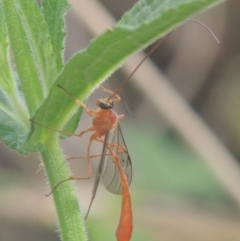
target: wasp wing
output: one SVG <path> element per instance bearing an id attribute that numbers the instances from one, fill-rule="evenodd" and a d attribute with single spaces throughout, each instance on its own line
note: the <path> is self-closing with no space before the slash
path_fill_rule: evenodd
<path id="1" fill-rule="evenodd" d="M 109 137 L 110 133 L 108 131 L 105 136 L 103 147 L 99 164 L 97 170 L 95 179 L 92 191 L 92 195 L 90 203 L 86 214 L 85 219 L 86 220 L 90 211 L 91 207 L 97 192 L 97 190 L 102 173 L 103 168 L 107 153 L 107 144 Z"/>
<path id="2" fill-rule="evenodd" d="M 117 155 L 121 165 L 126 175 L 128 182 L 129 186 L 131 184 L 132 178 L 132 165 L 131 161 L 125 141 L 119 124 L 118 124 L 116 128 L 114 130 L 112 141 L 113 142 L 107 144 L 110 144 L 111 148 L 115 151 Z M 109 192 L 116 194 L 121 194 L 122 192 L 122 188 L 121 179 L 117 166 L 116 166 L 114 158 L 109 154 L 106 155 L 107 163 L 105 171 L 102 178 L 103 183 Z"/>

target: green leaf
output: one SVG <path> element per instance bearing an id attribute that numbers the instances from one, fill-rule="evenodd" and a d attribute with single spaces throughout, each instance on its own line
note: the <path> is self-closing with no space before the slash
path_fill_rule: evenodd
<path id="1" fill-rule="evenodd" d="M 44 100 L 44 96 L 48 94 L 50 88 L 57 75 L 56 66 L 53 57 L 53 53 L 48 28 L 37 4 L 36 1 L 22 0 L 3 0 L 3 6 L 12 52 L 25 100 L 30 114 L 32 115 Z"/>
<path id="2" fill-rule="evenodd" d="M 57 68 L 57 69 L 59 73 L 62 69 L 63 65 L 63 58 L 64 42 L 66 34 L 65 27 L 65 22 L 63 18 L 64 15 L 69 8 L 69 6 L 70 6 L 66 0 L 60 0 L 56 1 L 48 0 L 43 0 L 42 3 L 43 9 L 43 13 L 45 17 L 46 22 L 48 26 L 51 38 L 52 45 Z"/>
<path id="3" fill-rule="evenodd" d="M 27 138 L 30 125 L 28 121 L 28 112 L 25 107 L 25 103 L 19 90 L 18 82 L 15 79 L 16 77 L 12 71 L 11 64 L 9 56 L 9 45 L 7 35 L 7 31 L 5 23 L 5 18 L 3 8 L 3 3 L 4 2 L 0 1 L 0 60 L 0 67 L 1 71 L 0 80 L 0 132 L 1 140 L 11 148 L 16 150 L 20 152 L 20 153 L 24 153 L 22 146 L 25 142 Z"/>
<path id="4" fill-rule="evenodd" d="M 64 42 L 66 34 L 65 27 L 65 22 L 63 18 L 64 15 L 69 8 L 69 6 L 70 6 L 66 0 L 53 1 L 51 0 L 43 0 L 42 4 L 43 8 L 43 13 L 44 15 L 50 31 L 53 49 L 54 54 L 56 61 L 57 68 L 59 72 L 62 70 L 63 64 L 63 58 Z M 69 132 L 74 132 L 78 124 L 82 110 L 81 111 L 77 111 L 74 115 L 64 127 L 64 131 L 65 130 Z M 70 136 L 61 136 L 65 138 Z"/>
<path id="5" fill-rule="evenodd" d="M 92 41 L 88 48 L 80 52 L 71 58 L 66 65 L 62 73 L 58 78 L 52 89 L 49 97 L 33 118 L 34 120 L 43 124 L 43 125 L 57 129 L 62 129 L 64 125 L 78 105 L 60 89 L 55 84 L 59 84 L 65 88 L 71 95 L 78 99 L 83 100 L 105 79 L 125 61 L 131 54 L 144 48 L 158 38 L 169 32 L 175 27 L 193 15 L 207 7 L 220 2 L 219 0 L 171 0 L 167 1 L 159 0 L 146 0 L 140 1 L 135 5 L 131 11 L 127 12 L 119 23 L 111 30 L 106 31 L 104 34 Z M 37 145 L 42 143 L 46 137 L 47 139 L 50 132 L 44 128 L 34 125 L 35 130 L 29 141 L 37 146 L 33 147 L 29 145 L 27 146 L 33 150 L 38 150 Z"/>
<path id="6" fill-rule="evenodd" d="M 33 0 L 0 0 L 0 12 L 1 16 L 0 25 L 0 62 L 1 72 L 0 81 L 2 102 L 0 104 L 0 133 L 2 141 L 11 148 L 23 153 L 27 153 L 23 150 L 23 146 L 28 136 L 30 127 L 29 116 L 32 115 L 44 100 L 58 74 L 57 67 L 57 62 L 53 53 L 51 40 L 48 27 L 37 3 Z M 17 72 L 13 72 L 9 59 L 10 53 L 8 40 L 9 38 L 12 53 Z M 63 22 L 60 27 L 64 29 Z M 60 41 L 63 42 L 63 35 Z M 62 57 L 60 52 L 59 56 Z"/>
<path id="7" fill-rule="evenodd" d="M 15 83 L 14 78 L 13 78 L 11 70 L 11 66 L 9 61 L 8 48 L 9 42 L 8 44 L 7 32 L 5 24 L 5 19 L 3 9 L 2 2 L 0 2 L 0 17 L 1 15 L 0 22 L 0 56 L 1 74 L 0 76 L 1 80 L 0 82 L 1 88 L 8 92 L 12 90 L 13 87 L 14 89 Z"/>

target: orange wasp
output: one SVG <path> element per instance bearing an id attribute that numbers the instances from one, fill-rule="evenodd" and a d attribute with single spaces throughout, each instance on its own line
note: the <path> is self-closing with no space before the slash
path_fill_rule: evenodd
<path id="1" fill-rule="evenodd" d="M 92 174 L 90 159 L 94 157 L 90 155 L 91 144 L 94 140 L 103 143 L 103 148 L 97 174 L 92 192 L 92 196 L 86 216 L 87 217 L 96 194 L 97 189 L 106 157 L 108 160 L 106 170 L 103 176 L 103 183 L 109 191 L 115 194 L 122 194 L 122 207 L 120 219 L 116 233 L 117 241 L 126 241 L 130 240 L 132 234 L 133 220 L 132 215 L 131 198 L 129 188 L 132 178 L 132 166 L 130 157 L 123 136 L 119 123 L 119 122 L 125 115 L 118 115 L 113 109 L 115 103 L 120 101 L 121 99 L 118 93 L 142 64 L 155 50 L 160 44 L 162 40 L 160 40 L 143 59 L 134 70 L 122 83 L 115 92 L 108 90 L 101 86 L 100 88 L 105 92 L 110 94 L 109 98 L 97 100 L 96 104 L 99 108 L 96 110 L 91 110 L 87 108 L 85 104 L 78 100 L 67 91 L 64 87 L 57 85 L 60 88 L 74 100 L 79 105 L 84 109 L 89 116 L 93 117 L 92 126 L 86 130 L 81 132 L 78 134 L 71 133 L 61 130 L 61 131 L 41 124 L 31 119 L 29 120 L 32 122 L 50 130 L 65 134 L 79 137 L 87 132 L 92 131 L 94 132 L 90 138 L 87 149 L 87 177 L 76 177 L 72 176 L 57 183 L 55 186 L 47 196 L 48 196 L 62 183 L 69 180 L 74 180 L 89 179 Z M 114 131 L 113 136 L 113 141 L 109 143 L 109 137 L 112 130 Z"/>
<path id="2" fill-rule="evenodd" d="M 87 154 L 88 176 L 84 178 L 72 177 L 63 180 L 56 185 L 50 194 L 64 181 L 76 179 L 85 179 L 91 177 L 91 170 L 90 159 L 95 156 L 90 156 L 90 150 L 92 141 L 98 141 L 104 143 L 96 178 L 92 192 L 92 197 L 85 219 L 87 218 L 93 201 L 95 197 L 104 164 L 105 157 L 108 157 L 108 162 L 106 170 L 103 177 L 103 183 L 109 191 L 115 194 L 122 194 L 122 209 L 119 224 L 116 233 L 117 241 L 127 241 L 131 238 L 133 222 L 132 219 L 132 214 L 131 199 L 129 189 L 132 177 L 132 168 L 131 161 L 122 133 L 120 126 L 118 122 L 125 116 L 123 115 L 119 115 L 114 111 L 112 109 L 115 103 L 121 100 L 120 96 L 115 92 L 108 90 L 101 86 L 102 91 L 112 94 L 106 99 L 101 99 L 96 102 L 96 106 L 100 107 L 96 110 L 89 110 L 80 100 L 75 100 L 77 104 L 83 107 L 87 114 L 93 117 L 93 126 L 75 136 L 79 137 L 89 131 L 95 132 L 91 135 L 87 149 Z M 114 130 L 113 137 L 113 142 L 109 142 L 110 130 Z M 62 86 L 57 85 L 62 89 L 70 96 L 73 97 Z"/>

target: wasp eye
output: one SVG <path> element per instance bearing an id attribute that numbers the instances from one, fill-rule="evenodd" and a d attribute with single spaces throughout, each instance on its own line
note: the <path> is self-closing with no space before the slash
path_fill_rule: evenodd
<path id="1" fill-rule="evenodd" d="M 103 99 L 99 100 L 96 102 L 96 105 L 100 107 L 101 109 L 105 110 L 110 109 L 114 107 L 114 103 L 111 99 L 111 101 L 107 101 L 106 99 L 102 100 Z"/>

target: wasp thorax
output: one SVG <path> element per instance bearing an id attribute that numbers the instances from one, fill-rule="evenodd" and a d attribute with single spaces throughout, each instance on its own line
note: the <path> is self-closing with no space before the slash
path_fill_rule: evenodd
<path id="1" fill-rule="evenodd" d="M 110 109 L 114 107 L 114 102 L 111 100 L 105 99 L 101 99 L 97 101 L 96 104 L 98 107 L 104 110 Z"/>

